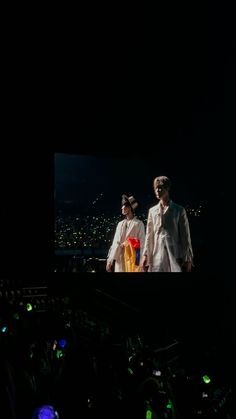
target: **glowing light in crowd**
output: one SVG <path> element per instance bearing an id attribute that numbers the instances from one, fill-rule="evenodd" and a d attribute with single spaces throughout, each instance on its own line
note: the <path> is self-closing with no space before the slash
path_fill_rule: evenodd
<path id="1" fill-rule="evenodd" d="M 210 376 L 204 375 L 202 378 L 204 382 L 204 383 L 209 384 L 211 381 L 212 380 L 208 377 Z"/>
<path id="2" fill-rule="evenodd" d="M 59 346 L 62 348 L 63 348 L 67 345 L 67 341 L 64 339 L 60 339 L 58 342 Z"/>
<path id="3" fill-rule="evenodd" d="M 52 406 L 48 405 L 44 405 L 36 409 L 35 410 L 33 414 L 32 419 L 59 419 L 59 417 L 58 413 Z"/>

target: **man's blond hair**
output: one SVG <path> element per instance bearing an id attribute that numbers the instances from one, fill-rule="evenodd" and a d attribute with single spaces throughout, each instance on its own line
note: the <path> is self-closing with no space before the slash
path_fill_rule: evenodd
<path id="1" fill-rule="evenodd" d="M 155 189 L 157 185 L 163 186 L 166 189 L 170 189 L 171 185 L 171 182 L 169 178 L 165 176 L 159 176 L 155 178 L 153 182 L 154 189 Z"/>

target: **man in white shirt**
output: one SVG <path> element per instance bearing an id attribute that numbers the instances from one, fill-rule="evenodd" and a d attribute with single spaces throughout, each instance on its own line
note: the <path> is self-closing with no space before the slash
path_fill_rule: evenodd
<path id="1" fill-rule="evenodd" d="M 165 176 L 160 176 L 155 178 L 153 183 L 155 195 L 159 201 L 158 204 L 149 209 L 146 231 L 145 241 L 141 266 L 143 271 L 156 272 L 181 272 L 183 271 L 190 272 L 193 265 L 193 255 L 188 218 L 184 207 L 176 204 L 171 200 L 169 192 L 171 185 L 170 179 Z"/>

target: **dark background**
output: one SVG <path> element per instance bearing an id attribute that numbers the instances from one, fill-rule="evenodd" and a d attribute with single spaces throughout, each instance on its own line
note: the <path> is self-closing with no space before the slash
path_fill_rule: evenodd
<path id="1" fill-rule="evenodd" d="M 117 6 L 111 6 L 109 10 L 99 7 L 74 13 L 66 10 L 62 20 L 60 9 L 43 25 L 34 19 L 28 32 L 14 38 L 14 48 L 18 71 L 12 65 L 8 75 L 10 89 L 7 102 L 16 110 L 17 117 L 10 122 L 15 128 L 15 144 L 7 140 L 7 146 L 2 155 L 2 229 L 2 272 L 51 272 L 53 225 L 53 165 L 55 152 L 80 153 L 86 155 L 144 160 L 146 166 L 151 162 L 164 170 L 167 162 L 171 175 L 189 183 L 192 195 L 195 189 L 203 191 L 209 202 L 207 227 L 206 232 L 209 252 L 209 261 L 215 272 L 231 269 L 229 240 L 231 236 L 233 218 L 224 212 L 231 207 L 233 155 L 232 146 L 235 136 L 234 112 L 235 78 L 235 38 L 232 9 L 229 4 L 220 5 L 210 2 L 194 5 L 184 2 L 180 5 L 172 4 L 158 6 L 155 10 Z"/>
<path id="2" fill-rule="evenodd" d="M 232 150 L 235 139 L 235 49 L 234 16 L 231 5 L 208 2 L 193 4 L 188 2 L 158 5 L 155 10 L 113 4 L 109 10 L 101 8 L 75 11 L 57 10 L 44 12 L 44 19 L 36 22 L 36 13 L 30 20 L 30 28 L 17 32 L 8 51 L 10 59 L 6 60 L 8 93 L 5 105 L 6 110 L 10 109 L 10 119 L 1 160 L 1 243 L 1 279 L 13 278 L 17 286 L 46 284 L 52 297 L 70 295 L 75 304 L 106 318 L 128 332 L 136 330 L 138 322 L 150 341 L 154 338 L 159 346 L 166 339 L 177 338 L 198 349 L 216 344 L 223 347 L 221 362 L 229 366 L 228 370 L 233 371 L 235 335 L 234 326 L 234 264 L 232 240 L 234 227 L 233 184 L 234 155 Z M 54 169 L 54 154 L 59 152 L 121 159 L 136 161 L 143 160 L 147 166 L 156 164 L 157 176 L 168 164 L 168 173 L 182 182 L 175 185 L 181 191 L 186 183 L 194 199 L 196 190 L 208 199 L 205 236 L 205 252 L 206 273 L 175 276 L 138 276 L 79 275 L 53 275 Z M 131 316 L 132 307 L 137 307 L 140 314 Z"/>

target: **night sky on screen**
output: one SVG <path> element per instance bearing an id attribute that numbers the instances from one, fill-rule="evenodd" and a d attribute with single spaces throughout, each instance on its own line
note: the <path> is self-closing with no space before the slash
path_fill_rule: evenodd
<path id="1" fill-rule="evenodd" d="M 123 193 L 129 196 L 134 195 L 138 202 L 140 211 L 147 212 L 148 207 L 155 204 L 156 200 L 152 186 L 154 177 L 164 174 L 168 176 L 172 179 L 173 187 L 172 195 L 175 200 L 183 205 L 195 205 L 201 203 L 204 198 L 204 191 L 199 190 L 197 179 L 192 176 L 184 176 L 183 173 L 176 171 L 174 166 L 168 162 L 164 163 L 157 160 L 147 160 L 139 158 L 122 158 L 106 156 L 100 156 L 58 153 L 55 156 L 55 184 L 56 204 L 58 208 L 63 207 L 73 208 L 74 207 L 83 209 L 90 213 L 98 211 L 112 215 L 120 212 L 121 202 L 121 197 Z"/>

